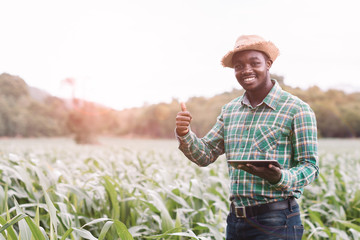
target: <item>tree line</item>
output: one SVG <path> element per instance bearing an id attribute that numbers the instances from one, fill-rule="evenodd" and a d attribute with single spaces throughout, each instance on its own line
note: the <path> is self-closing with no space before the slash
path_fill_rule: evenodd
<path id="1" fill-rule="evenodd" d="M 0 137 L 39 137 L 74 136 L 75 140 L 80 143 L 96 142 L 96 136 L 103 135 L 134 137 L 165 138 L 174 138 L 175 117 L 180 108 L 180 102 L 175 98 L 169 103 L 161 103 L 119 111 L 94 103 L 78 99 L 66 100 L 52 96 L 43 92 L 37 92 L 26 84 L 24 80 L 19 77 L 4 73 L 0 77 Z M 299 97 L 309 104 L 315 112 L 318 123 L 319 137 L 337 137 L 341 138 L 360 137 L 360 93 L 347 94 L 339 90 L 332 90 L 324 91 L 315 86 L 307 89 L 293 88 L 285 84 L 282 76 L 272 75 L 285 90 Z M 189 99 L 186 104 L 188 109 L 193 114 L 193 120 L 191 126 L 192 130 L 200 136 L 204 136 L 214 124 L 222 106 L 233 99 L 243 94 L 243 90 L 233 89 L 232 91 L 219 94 L 209 98 L 201 97 L 194 97 Z"/>

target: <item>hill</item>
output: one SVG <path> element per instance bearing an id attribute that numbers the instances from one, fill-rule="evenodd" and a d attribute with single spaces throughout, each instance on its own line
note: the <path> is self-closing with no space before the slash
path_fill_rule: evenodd
<path id="1" fill-rule="evenodd" d="M 66 116 L 66 111 L 60 99 L 48 95 L 48 96 L 43 95 L 41 102 L 37 101 L 40 97 L 37 98 L 32 96 L 34 93 L 25 82 L 24 80 L 19 77 L 4 73 L 0 75 L 0 95 L 2 96 L 0 99 L 0 136 L 13 137 L 21 136 L 25 137 L 48 136 L 54 136 L 63 135 L 67 133 L 63 123 Z"/>
<path id="2" fill-rule="evenodd" d="M 78 99 L 75 99 L 71 102 L 50 95 L 42 90 L 28 86 L 22 78 L 4 73 L 0 75 L 0 93 L 2 97 L 0 101 L 0 136 L 9 137 L 68 136 L 72 133 L 80 143 L 85 139 L 90 139 L 97 135 L 110 135 L 131 137 L 174 138 L 175 117 L 180 108 L 179 100 L 175 99 L 170 103 L 162 103 L 118 111 L 103 106 L 98 104 Z M 285 90 L 292 93 L 307 102 L 313 109 L 318 119 L 319 137 L 360 137 L 360 93 L 347 94 L 339 90 L 333 90 L 323 91 L 315 86 L 305 90 L 298 88 L 292 88 L 284 83 L 283 77 L 272 75 Z M 235 89 L 231 91 L 216 95 L 210 98 L 200 97 L 193 97 L 188 100 L 187 105 L 193 116 L 192 130 L 200 136 L 204 136 L 214 124 L 222 106 L 233 99 L 243 94 L 243 90 Z"/>

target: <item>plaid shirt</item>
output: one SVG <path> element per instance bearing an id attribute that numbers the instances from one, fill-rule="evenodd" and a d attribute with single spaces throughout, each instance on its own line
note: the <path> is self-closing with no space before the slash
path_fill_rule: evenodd
<path id="1" fill-rule="evenodd" d="M 179 149 L 192 161 L 200 166 L 206 166 L 215 161 L 224 152 L 227 160 L 277 160 L 282 167 L 282 176 L 278 184 L 272 184 L 261 178 L 241 170 L 236 169 L 229 165 L 230 189 L 230 200 L 235 202 L 239 206 L 255 205 L 265 203 L 282 200 L 292 196 L 299 198 L 303 191 L 303 187 L 311 183 L 317 176 L 319 172 L 317 150 L 317 131 L 315 115 L 309 106 L 298 98 L 283 90 L 276 81 L 272 80 L 275 84 L 262 103 L 253 108 L 245 94 L 224 105 L 216 123 L 205 137 L 199 138 L 191 131 L 183 137 L 177 136 L 180 143 Z"/>

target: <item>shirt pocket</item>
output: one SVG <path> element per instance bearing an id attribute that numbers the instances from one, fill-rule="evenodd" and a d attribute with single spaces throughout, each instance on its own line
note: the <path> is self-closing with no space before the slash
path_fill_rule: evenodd
<path id="1" fill-rule="evenodd" d="M 254 145 L 256 149 L 262 152 L 267 152 L 275 148 L 281 136 L 282 132 L 280 128 L 271 126 L 261 125 L 257 127 L 255 131 L 255 136 L 253 145 Z"/>

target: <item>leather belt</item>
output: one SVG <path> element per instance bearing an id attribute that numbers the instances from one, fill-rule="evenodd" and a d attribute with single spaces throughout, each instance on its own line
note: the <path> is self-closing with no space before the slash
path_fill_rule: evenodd
<path id="1" fill-rule="evenodd" d="M 292 197 L 290 198 L 282 201 L 272 202 L 270 203 L 251 206 L 243 206 L 241 207 L 235 206 L 234 202 L 231 203 L 230 211 L 235 214 L 237 218 L 247 218 L 252 217 L 263 214 L 270 211 L 279 210 L 290 209 L 297 204 L 296 200 Z"/>

